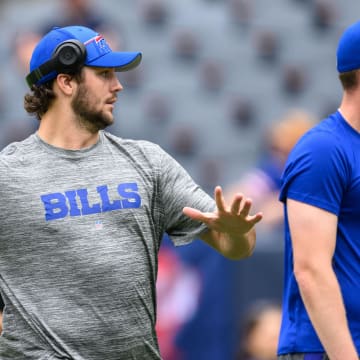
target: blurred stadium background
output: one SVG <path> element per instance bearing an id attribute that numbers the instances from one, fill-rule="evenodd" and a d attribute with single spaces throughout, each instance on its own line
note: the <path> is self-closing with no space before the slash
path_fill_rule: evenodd
<path id="1" fill-rule="evenodd" d="M 23 95 L 27 90 L 24 78 L 28 71 L 26 65 L 34 43 L 41 35 L 52 27 L 78 23 L 95 27 L 109 39 L 113 48 L 128 51 L 139 50 L 143 52 L 143 64 L 132 72 L 120 74 L 120 79 L 125 88 L 118 101 L 115 124 L 109 130 L 122 137 L 151 140 L 159 144 L 176 158 L 209 193 L 218 183 L 225 187 L 244 175 L 257 162 L 263 151 L 266 132 L 291 109 L 301 109 L 310 113 L 318 120 L 335 110 L 340 100 L 341 90 L 337 77 L 335 60 L 337 41 L 344 27 L 359 19 L 360 2 L 347 0 L 182 0 L 104 0 L 100 1 L 68 0 L 0 0 L 0 55 L 1 65 L 0 98 L 0 147 L 23 138 L 36 129 L 37 122 L 27 116 L 23 108 Z M 249 306 L 255 301 L 265 298 L 281 301 L 282 261 L 281 233 L 278 228 L 274 233 L 262 233 L 261 237 L 278 238 L 268 246 L 259 246 L 252 259 L 230 264 L 196 243 L 186 249 L 178 249 L 176 253 L 201 274 L 203 285 L 197 308 L 177 332 L 175 341 L 181 354 L 165 359 L 233 359 L 240 341 L 239 325 Z"/>

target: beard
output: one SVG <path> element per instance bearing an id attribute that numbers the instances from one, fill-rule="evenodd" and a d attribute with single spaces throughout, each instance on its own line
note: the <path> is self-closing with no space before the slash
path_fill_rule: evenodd
<path id="1" fill-rule="evenodd" d="M 90 94 L 88 90 L 84 85 L 80 84 L 76 95 L 72 101 L 71 105 L 74 112 L 77 116 L 79 120 L 79 125 L 85 128 L 92 133 L 96 133 L 100 130 L 104 129 L 113 123 L 113 117 L 101 110 L 96 109 L 96 103 L 92 100 L 96 97 Z"/>

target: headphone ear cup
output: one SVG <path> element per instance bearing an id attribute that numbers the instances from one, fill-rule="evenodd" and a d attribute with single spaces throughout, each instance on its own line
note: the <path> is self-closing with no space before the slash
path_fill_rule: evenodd
<path id="1" fill-rule="evenodd" d="M 29 73 L 26 77 L 26 81 L 30 88 L 35 84 L 42 78 L 53 71 L 61 72 L 66 73 L 76 73 L 84 64 L 86 57 L 86 50 L 85 45 L 81 42 L 75 39 L 70 39 L 72 40 L 67 40 L 59 44 L 53 53 L 51 59 Z"/>
<path id="2" fill-rule="evenodd" d="M 53 54 L 53 58 L 56 59 L 57 67 L 59 71 L 77 71 L 84 63 L 86 56 L 86 52 L 85 45 L 79 41 L 75 40 L 69 40 L 60 44 L 55 50 Z"/>

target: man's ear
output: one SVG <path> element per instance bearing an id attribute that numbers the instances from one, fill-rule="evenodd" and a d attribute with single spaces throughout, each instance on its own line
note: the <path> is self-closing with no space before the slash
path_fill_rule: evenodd
<path id="1" fill-rule="evenodd" d="M 59 90 L 60 91 L 69 96 L 72 95 L 73 92 L 77 84 L 72 75 L 61 73 L 59 74 L 58 74 L 55 81 Z"/>

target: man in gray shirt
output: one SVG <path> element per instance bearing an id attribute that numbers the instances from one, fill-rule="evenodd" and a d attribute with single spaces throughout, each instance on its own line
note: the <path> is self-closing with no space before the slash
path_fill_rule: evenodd
<path id="1" fill-rule="evenodd" d="M 228 258 L 239 259 L 251 255 L 255 244 L 255 224 L 261 220 L 262 214 L 250 215 L 251 200 L 238 193 L 229 206 L 224 201 L 221 188 L 215 187 L 215 201 L 205 193 L 176 161 L 158 146 L 146 141 L 125 140 L 103 130 L 113 123 L 113 107 L 122 88 L 115 71 L 127 71 L 141 63 L 141 53 L 113 52 L 101 35 L 86 27 L 70 26 L 63 28 L 55 28 L 43 37 L 33 52 L 27 81 L 32 91 L 25 96 L 25 109 L 39 119 L 39 130 L 22 142 L 10 144 L 0 153 L 0 193 L 0 289 L 5 304 L 2 334 L 0 338 L 0 356 L 1 360 L 14 359 L 42 360 L 57 359 L 94 360 L 161 359 L 155 331 L 156 313 L 155 289 L 157 270 L 157 255 L 163 235 L 167 231 L 175 245 L 188 244 L 195 238 L 200 238 Z"/>

